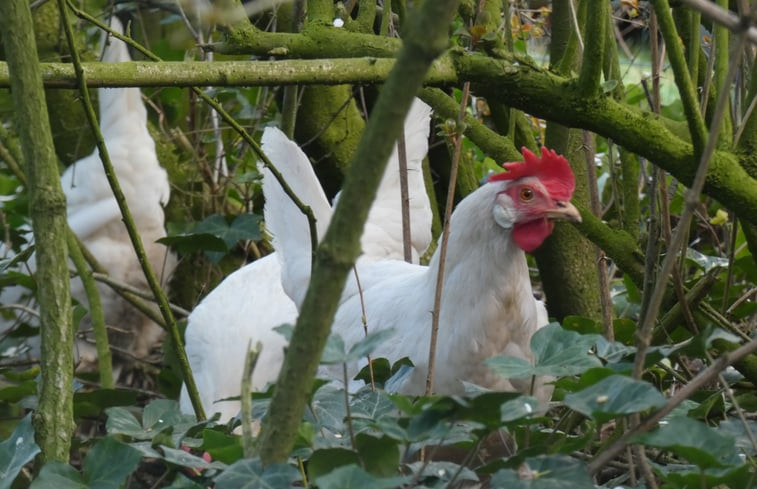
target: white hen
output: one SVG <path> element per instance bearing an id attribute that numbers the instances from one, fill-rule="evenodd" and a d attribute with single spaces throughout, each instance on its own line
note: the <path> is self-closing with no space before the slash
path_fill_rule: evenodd
<path id="1" fill-rule="evenodd" d="M 297 322 L 297 308 L 282 286 L 282 273 L 291 277 L 298 276 L 298 269 L 311 269 L 310 252 L 294 260 L 281 262 L 279 254 L 273 253 L 232 273 L 195 308 L 189 317 L 186 333 L 186 350 L 204 408 L 207 414 L 220 412 L 222 421 L 228 420 L 239 412 L 240 402 L 218 400 L 240 396 L 241 376 L 248 340 L 262 343 L 263 348 L 252 378 L 252 389 L 259 390 L 277 379 L 283 359 L 286 340 L 273 329 L 281 324 Z M 416 259 L 428 246 L 431 240 L 431 209 L 425 189 L 421 165 L 428 148 L 430 108 L 417 99 L 405 121 L 406 150 L 410 198 L 412 249 Z M 403 254 L 398 152 L 396 146 L 368 217 L 361 242 L 366 259 L 402 258 Z M 312 208 L 317 219 L 317 230 L 319 237 L 323 236 L 330 219 L 332 210 L 305 154 L 277 128 L 266 128 L 263 137 L 263 150 L 280 171 L 297 196 Z M 309 249 L 310 239 L 307 218 L 296 208 L 286 219 L 278 220 L 267 214 L 266 226 L 273 236 L 276 248 L 276 235 L 285 227 Z M 271 174 L 266 170 L 263 185 L 267 208 L 271 203 L 281 200 L 290 201 Z M 181 407 L 184 412 L 192 412 L 186 388 L 182 388 Z M 294 298 L 298 296 L 300 288 L 294 286 L 289 289 Z"/>
<path id="2" fill-rule="evenodd" d="M 490 357 L 504 353 L 531 361 L 530 340 L 534 332 L 548 323 L 544 304 L 534 299 L 524 253 L 537 248 L 551 232 L 554 218 L 581 221 L 578 212 L 569 202 L 574 186 L 574 177 L 566 159 L 544 149 L 541 159 L 524 149 L 525 162 L 505 164 L 509 171 L 495 176 L 460 202 L 451 217 L 440 313 L 435 372 L 435 392 L 442 394 L 463 394 L 465 381 L 491 389 L 529 392 L 530 381 L 508 380 L 495 375 L 483 362 Z M 362 300 L 353 281 L 348 279 L 331 331 L 340 334 L 348 347 L 364 337 L 363 301 L 368 331 L 393 328 L 396 332 L 373 352 L 373 357 L 384 357 L 393 362 L 407 356 L 416 367 L 400 389 L 403 393 L 420 394 L 424 392 L 429 360 L 429 345 L 440 256 L 438 248 L 427 267 L 394 260 L 358 260 L 357 266 L 363 293 Z M 277 237 L 277 251 L 285 262 L 297 262 L 304 248 L 285 226 Z M 551 389 L 540 379 L 535 384 L 534 395 L 545 401 Z M 276 215 L 291 215 L 294 211 L 290 203 L 279 200 L 280 208 L 265 210 Z M 322 368 L 321 374 L 337 380 L 342 378 L 342 366 Z M 291 279 L 297 287 L 309 280 L 308 270 L 299 268 L 300 276 Z M 355 376 L 365 360 L 348 365 L 348 376 Z"/>
<path id="3" fill-rule="evenodd" d="M 147 128 L 147 114 L 139 88 L 99 88 L 100 128 L 117 176 L 143 242 L 148 259 L 158 274 L 166 281 L 175 268 L 176 258 L 162 245 L 155 242 L 165 236 L 163 207 L 169 199 L 170 191 L 167 174 L 158 161 L 153 140 Z M 146 281 L 121 218 L 121 214 L 105 175 L 99 154 L 96 149 L 92 154 L 79 160 L 65 170 L 61 177 L 61 183 L 67 199 L 67 217 L 71 228 L 112 278 L 137 288 L 147 289 Z M 100 284 L 99 288 L 107 325 L 111 326 L 110 337 L 113 346 L 131 356 L 144 357 L 159 340 L 163 329 L 131 306 L 109 287 Z M 131 62 L 127 45 L 118 39 L 110 38 L 104 47 L 103 62 Z M 80 360 L 85 368 L 93 366 L 96 359 L 91 339 L 78 343 Z M 86 306 L 87 300 L 81 282 L 77 279 L 71 283 L 71 295 Z M 123 26 L 114 16 L 111 20 L 112 29 L 122 34 Z M 3 302 L 19 294 L 18 290 L 3 292 Z M 85 321 L 83 332 L 87 334 Z"/>

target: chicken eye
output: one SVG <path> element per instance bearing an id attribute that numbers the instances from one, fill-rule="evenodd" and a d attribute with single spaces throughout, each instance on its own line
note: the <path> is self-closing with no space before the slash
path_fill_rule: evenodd
<path id="1" fill-rule="evenodd" d="M 521 200 L 526 202 L 532 200 L 534 196 L 534 190 L 528 187 L 525 187 L 520 190 L 520 198 Z"/>

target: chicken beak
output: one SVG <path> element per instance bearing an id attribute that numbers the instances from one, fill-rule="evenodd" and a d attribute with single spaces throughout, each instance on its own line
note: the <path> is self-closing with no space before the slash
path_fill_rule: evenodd
<path id="1" fill-rule="evenodd" d="M 577 223 L 583 222 L 580 213 L 576 207 L 569 202 L 561 201 L 557 201 L 554 209 L 547 211 L 547 218 L 554 220 L 565 220 Z"/>

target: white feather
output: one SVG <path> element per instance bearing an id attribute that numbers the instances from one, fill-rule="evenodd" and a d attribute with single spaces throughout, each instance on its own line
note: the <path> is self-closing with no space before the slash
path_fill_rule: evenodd
<path id="1" fill-rule="evenodd" d="M 531 382 L 504 379 L 494 374 L 482 363 L 486 358 L 503 353 L 531 360 L 530 339 L 534 332 L 547 323 L 544 307 L 533 296 L 524 253 L 510 238 L 510 230 L 498 225 L 493 218 L 497 195 L 510 183 L 495 182 L 486 184 L 462 200 L 452 214 L 442 295 L 436 358 L 434 391 L 443 394 L 464 394 L 464 380 L 490 389 L 527 392 Z M 439 264 L 438 249 L 427 267 L 396 261 L 360 261 L 358 265 L 369 332 L 390 328 L 395 330 L 394 335 L 374 351 L 373 357 L 384 357 L 393 362 L 408 356 L 416 368 L 400 390 L 406 394 L 423 394 L 428 366 L 433 305 Z M 343 337 L 348 346 L 364 337 L 361 298 L 346 288 L 331 330 Z M 539 380 L 534 393 L 543 400 L 547 399 L 550 390 Z M 335 379 L 342 378 L 341 368 L 322 368 L 322 374 Z M 366 362 L 362 361 L 348 365 L 348 375 L 353 377 Z"/>
<path id="2" fill-rule="evenodd" d="M 241 385 L 241 372 L 248 341 L 261 342 L 263 349 L 252 378 L 252 388 L 259 391 L 277 378 L 283 359 L 284 338 L 273 329 L 280 324 L 297 322 L 297 309 L 294 303 L 302 300 L 310 276 L 311 250 L 309 230 L 306 218 L 284 193 L 270 172 L 265 169 L 263 187 L 266 200 L 266 226 L 273 236 L 275 248 L 297 249 L 288 260 L 281 260 L 281 254 L 275 253 L 250 264 L 231 274 L 198 305 L 189 317 L 185 336 L 187 353 L 204 408 L 208 414 L 220 411 L 222 421 L 230 420 L 239 410 L 239 401 L 216 402 L 221 399 L 239 396 Z M 411 210 L 411 235 L 415 256 L 422 254 L 431 241 L 431 211 L 423 180 L 421 165 L 427 151 L 430 114 L 430 108 L 417 100 L 406 118 L 405 124 Z M 305 154 L 279 130 L 267 127 L 263 136 L 263 149 L 299 198 L 313 209 L 317 219 L 317 233 L 322 238 L 331 217 L 332 210 Z M 367 258 L 378 259 L 403 257 L 398 176 L 399 163 L 395 149 L 369 215 L 361 240 Z M 193 412 L 185 386 L 180 399 L 182 411 Z"/>
<path id="3" fill-rule="evenodd" d="M 165 236 L 163 205 L 169 200 L 170 192 L 167 174 L 158 161 L 153 140 L 147 128 L 147 114 L 139 88 L 99 88 L 100 127 L 110 158 L 151 264 L 158 274 L 167 282 L 176 265 L 176 258 L 155 240 Z M 61 184 L 67 200 L 68 224 L 113 279 L 146 290 L 146 281 L 121 218 L 121 214 L 106 177 L 98 151 L 79 160 L 65 170 L 61 177 Z M 127 333 L 112 336 L 111 341 L 117 346 L 138 357 L 144 356 L 160 339 L 163 330 L 129 305 L 107 286 L 99 286 L 106 323 Z M 103 60 L 107 62 L 131 61 L 126 44 L 112 37 L 104 47 Z M 94 351 L 89 342 L 80 342 L 78 352 L 83 363 L 89 364 L 95 361 Z M 75 278 L 71 284 L 71 294 L 78 301 L 86 305 L 87 301 L 81 282 Z M 2 301 L 12 300 L 21 293 L 17 290 L 3 291 Z M 112 17 L 111 26 L 116 32 L 123 32 L 123 27 L 116 17 Z"/>

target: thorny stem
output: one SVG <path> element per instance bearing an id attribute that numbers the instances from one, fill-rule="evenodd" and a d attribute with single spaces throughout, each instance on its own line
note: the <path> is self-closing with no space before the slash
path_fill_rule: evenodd
<path id="1" fill-rule="evenodd" d="M 425 391 L 425 395 L 431 395 L 433 391 L 434 371 L 435 366 L 436 346 L 439 326 L 442 292 L 449 232 L 449 226 L 454 200 L 459 163 L 461 154 L 463 126 L 470 90 L 470 83 L 466 82 L 463 86 L 460 109 L 456 125 L 457 133 L 455 140 L 454 151 L 451 167 L 440 248 L 439 267 L 436 283 L 429 350 L 429 360 Z"/>

